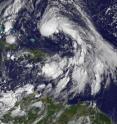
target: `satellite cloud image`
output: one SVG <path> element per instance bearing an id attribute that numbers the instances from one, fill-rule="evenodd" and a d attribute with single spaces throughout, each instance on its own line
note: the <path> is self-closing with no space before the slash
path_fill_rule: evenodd
<path id="1" fill-rule="evenodd" d="M 117 124 L 117 0 L 0 0 L 0 124 Z"/>

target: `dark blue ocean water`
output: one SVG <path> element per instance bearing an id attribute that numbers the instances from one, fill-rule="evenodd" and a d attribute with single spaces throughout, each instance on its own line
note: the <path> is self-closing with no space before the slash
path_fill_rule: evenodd
<path id="1" fill-rule="evenodd" d="M 47 1 L 46 0 L 43 4 L 42 1 L 44 0 L 42 0 L 39 3 L 34 0 L 34 2 L 35 10 L 27 13 L 27 9 L 26 11 L 25 9 L 20 12 L 16 23 L 14 27 L 16 31 L 20 32 L 22 34 L 21 41 L 25 41 L 20 43 L 20 46 L 23 47 L 34 49 L 35 48 L 41 48 L 48 52 L 56 53 L 61 52 L 65 53 L 65 54 L 69 55 L 71 51 L 68 51 L 68 53 L 65 52 L 71 48 L 72 50 L 72 47 L 68 47 L 73 45 L 68 41 L 72 40 L 70 39 L 63 44 L 62 40 L 63 41 L 65 39 L 60 39 L 60 41 L 55 41 L 54 42 L 48 39 L 41 38 L 41 37 L 38 31 L 36 23 L 37 20 L 40 19 L 43 14 L 44 10 L 45 9 L 47 5 Z M 79 102 L 80 101 L 93 101 L 93 100 L 97 102 L 97 106 L 105 113 L 111 117 L 116 123 L 117 121 L 117 85 L 116 85 L 113 83 L 112 82 L 108 89 L 104 90 L 102 89 L 99 94 L 94 97 L 95 96 L 90 96 L 89 92 L 90 90 L 88 86 L 87 90 L 88 89 L 84 95 L 82 96 L 79 95 L 73 99 L 68 101 L 70 104 L 74 104 Z M 15 81 L 20 80 L 17 75 L 23 71 L 23 68 L 19 67 L 18 65 L 18 68 L 16 63 L 10 62 L 11 63 L 6 63 L 7 68 L 9 66 L 12 73 L 11 72 L 9 76 L 14 80 L 9 81 L 10 88 L 16 87 L 13 85 L 16 85 Z M 110 35 L 105 31 L 99 27 L 97 27 L 99 30 L 102 36 L 115 46 L 117 45 L 117 39 Z M 112 0 L 97 0 L 99 5 L 100 2 L 104 4 L 103 5 L 111 1 Z M 68 45 L 67 49 L 63 49 L 65 44 L 67 44 Z M 75 21 L 79 21 L 78 17 L 73 20 Z M 97 7 L 96 7 L 91 5 L 91 7 L 94 7 L 94 9 L 97 10 Z M 22 28 L 21 27 L 26 30 L 18 30 Z M 41 15 L 37 14 L 41 11 Z M 95 4 L 94 0 L 92 0 L 93 1 L 93 5 Z M 94 10 L 92 11 L 93 13 L 94 11 Z M 15 69 L 15 70 L 12 69 L 16 68 Z M 88 1 L 90 2 L 91 0 Z M 83 23 L 82 25 L 84 25 Z M 29 79 L 31 79 L 30 77 Z M 16 69 L 17 68 L 19 69 Z M 21 81 L 22 83 L 22 80 Z"/>
<path id="2" fill-rule="evenodd" d="M 117 85 L 116 85 L 113 83 L 111 83 L 111 84 L 108 88 L 104 90 L 103 87 L 100 92 L 101 93 L 98 93 L 95 97 L 87 94 L 86 96 L 85 92 L 82 96 L 80 95 L 68 101 L 69 104 L 75 104 L 81 101 L 93 101 L 91 102 L 95 101 L 97 103 L 97 107 L 109 117 L 113 120 L 115 124 L 117 124 Z"/>
<path id="3" fill-rule="evenodd" d="M 117 85 L 116 85 L 113 83 L 112 82 L 108 89 L 107 89 L 101 94 L 102 95 L 98 97 L 100 98 L 97 98 L 96 103 L 97 101 L 97 105 L 101 110 L 112 118 L 112 121 L 113 119 L 116 123 L 117 124 Z"/>

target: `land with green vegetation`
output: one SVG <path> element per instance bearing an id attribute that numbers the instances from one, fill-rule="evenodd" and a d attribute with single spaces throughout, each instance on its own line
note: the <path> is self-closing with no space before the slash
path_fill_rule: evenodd
<path id="1" fill-rule="evenodd" d="M 36 59 L 42 59 L 48 56 L 48 53 L 43 50 L 39 49 L 40 48 L 34 49 L 24 48 L 24 52 L 25 51 L 29 53 L 29 58 L 27 59 L 31 59 L 36 60 L 34 59 L 38 60 Z M 10 44 L 6 42 L 5 38 L 1 38 L 3 37 L 0 38 L 0 60 L 2 60 L 2 56 L 1 53 L 4 51 L 12 51 L 16 50 L 16 51 L 19 49 L 16 49 L 20 46 L 17 44 Z M 1 34 L 4 34 L 4 25 L 2 24 L 0 24 L 0 35 L 1 36 L 3 36 Z M 30 40 L 33 42 L 35 42 L 35 40 L 33 39 Z"/>
<path id="2" fill-rule="evenodd" d="M 51 99 L 51 98 L 46 97 L 42 98 L 37 98 L 36 99 L 35 94 L 32 94 L 28 96 L 23 98 L 22 100 L 16 103 L 15 107 L 10 110 L 1 118 L 1 122 L 5 123 L 6 124 L 112 124 L 112 123 L 111 119 L 110 119 L 96 107 L 94 107 L 88 102 L 81 102 L 77 104 L 73 105 L 69 105 L 64 103 L 56 102 L 56 101 Z M 20 106 L 20 111 L 19 109 L 16 113 L 15 111 L 15 116 L 13 116 L 13 111 L 19 107 L 17 106 Z M 26 114 L 21 115 L 22 110 Z"/>
<path id="3" fill-rule="evenodd" d="M 32 95 L 26 96 L 15 104 L 15 106 L 6 113 L 0 118 L 0 124 L 112 124 L 112 123 L 111 119 L 110 119 L 95 106 L 95 107 L 90 104 L 90 102 L 79 102 L 79 103 L 74 105 L 70 105 L 63 103 L 58 102 L 48 97 L 38 98 L 34 96 L 36 95 L 34 92 Z M 29 59 L 38 59 L 45 58 L 49 54 L 44 51 L 40 49 L 25 49 L 23 50 L 25 51 L 21 50 L 25 53 L 29 55 Z M 13 50 L 17 50 L 17 44 L 8 44 L 4 39 L 0 39 L 0 60 L 2 60 L 2 56 L 1 54 L 4 50 L 6 51 Z M 2 33 L 3 31 L 3 27 L 1 27 Z M 21 57 L 24 56 L 23 52 Z"/>
<path id="4" fill-rule="evenodd" d="M 8 44 L 5 40 L 1 39 L 0 42 L 0 47 L 1 51 L 3 49 L 14 50 L 18 47 L 17 46 L 16 44 Z"/>
<path id="5" fill-rule="evenodd" d="M 31 50 L 27 50 L 32 54 L 31 58 L 34 59 L 40 59 L 48 56 L 48 54 L 42 50 L 38 49 L 29 49 Z"/>
<path id="6" fill-rule="evenodd" d="M 29 61 L 31 58 L 32 60 L 43 59 L 48 56 L 48 53 L 38 48 L 39 49 L 33 49 L 25 48 L 23 49 L 25 54 L 25 52 L 26 52 L 28 56 Z M 17 47 L 18 49 L 18 45 L 16 44 L 10 44 L 6 43 L 6 41 L 2 39 L 1 41 L 0 39 L 0 52 L 1 50 L 0 55 L 0 60 L 2 60 L 1 52 L 2 54 L 3 52 L 4 51 L 18 51 Z M 20 57 L 22 57 L 21 55 Z M 23 53 L 22 54 L 23 56 Z"/>

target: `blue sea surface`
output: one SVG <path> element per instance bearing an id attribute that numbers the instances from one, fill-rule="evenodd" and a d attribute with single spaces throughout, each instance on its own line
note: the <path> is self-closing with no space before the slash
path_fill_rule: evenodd
<path id="1" fill-rule="evenodd" d="M 104 93 L 96 100 L 97 104 L 97 105 L 102 111 L 108 115 L 109 115 L 109 117 L 113 118 L 111 119 L 115 121 L 116 124 L 117 122 L 117 85 L 114 84 L 114 83 L 111 83 L 110 87 L 109 85 L 109 88 L 102 92 Z"/>

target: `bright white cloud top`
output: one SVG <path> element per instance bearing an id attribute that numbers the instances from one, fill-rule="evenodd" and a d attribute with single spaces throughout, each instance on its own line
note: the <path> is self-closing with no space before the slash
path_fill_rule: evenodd
<path id="1" fill-rule="evenodd" d="M 91 88 L 91 94 L 94 95 L 98 93 L 100 91 L 101 85 L 104 79 L 103 75 L 105 74 L 107 77 L 107 82 L 105 82 L 105 84 L 110 81 L 109 80 L 109 74 L 110 72 L 114 79 L 115 73 L 115 72 L 117 65 L 117 51 L 108 43 L 104 40 L 96 30 L 87 15 L 82 11 L 81 10 L 79 6 L 78 5 L 76 6 L 78 13 L 79 11 L 81 15 L 83 19 L 83 20 L 87 26 L 87 28 L 83 28 L 79 25 L 73 22 L 59 13 L 59 10 L 55 9 L 51 9 L 44 14 L 40 27 L 40 31 L 43 36 L 48 37 L 52 36 L 58 32 L 62 32 L 68 35 L 73 38 L 74 46 L 74 56 L 71 58 L 64 57 L 65 62 L 67 61 L 67 64 L 65 63 L 62 64 L 64 65 L 66 64 L 69 71 L 71 67 L 73 67 L 72 74 L 72 79 L 71 92 L 74 91 L 74 94 L 83 92 L 85 89 L 86 85 L 89 85 Z M 59 57 L 55 62 L 51 57 L 51 61 L 50 63 L 46 63 L 42 69 L 44 74 L 48 77 L 54 79 L 62 75 L 62 71 L 60 70 L 64 70 L 64 66 L 63 66 L 61 68 L 60 62 L 64 59 Z M 69 81 L 69 75 L 65 76 L 67 74 L 64 74 L 64 78 L 59 81 L 58 82 L 56 89 L 56 93 L 60 93 L 67 85 Z M 78 47 L 79 44 L 81 48 Z"/>
<path id="2" fill-rule="evenodd" d="M 116 79 L 117 57 L 117 50 L 105 40 L 102 37 L 97 31 L 91 21 L 87 14 L 81 9 L 80 5 L 76 4 L 72 1 L 70 1 L 75 8 L 81 19 L 86 26 L 83 27 L 79 22 L 75 22 L 67 16 L 61 13 L 62 9 L 58 4 L 54 8 L 52 5 L 47 7 L 41 19 L 38 24 L 38 28 L 40 32 L 43 37 L 42 38 L 46 37 L 52 40 L 55 35 L 59 33 L 62 33 L 68 36 L 72 39 L 73 47 L 74 47 L 73 51 L 74 55 L 70 57 L 67 56 L 61 57 L 59 53 L 49 57 L 45 59 L 43 64 L 38 63 L 37 65 L 40 69 L 37 76 L 43 76 L 44 79 L 50 83 L 47 84 L 43 81 L 37 85 L 37 89 L 40 93 L 39 96 L 42 94 L 41 91 L 44 91 L 44 95 L 49 92 L 55 97 L 68 98 L 68 96 L 72 94 L 72 97 L 76 96 L 77 94 L 84 93 L 87 85 L 91 88 L 91 95 L 96 95 L 100 91 L 101 87 L 101 83 L 105 84 L 105 89 L 109 85 L 110 81 L 110 74 L 113 79 Z M 25 4 L 28 0 L 23 1 L 21 0 L 15 0 L 4 12 L 4 18 L 8 17 L 4 22 L 6 37 L 6 42 L 10 44 L 15 44 L 18 37 L 13 35 L 9 32 L 12 30 L 18 14 L 23 7 L 25 8 Z M 33 85 L 27 85 L 22 88 L 20 88 L 15 91 L 10 91 L 6 93 L 1 94 L 3 97 L 0 98 L 0 105 L 1 113 L 8 110 L 14 106 L 17 100 L 17 96 L 19 97 L 25 90 L 27 94 L 33 93 Z M 15 56 L 22 56 L 24 52 L 21 50 L 20 54 L 14 55 L 7 54 L 8 59 L 14 60 Z M 11 114 L 21 114 L 20 107 L 19 107 Z M 27 65 L 26 68 L 33 68 L 33 63 Z M 28 55 L 30 53 L 26 52 L 24 53 Z M 104 81 L 104 75 L 107 78 Z M 2 108 L 5 104 L 6 108 Z M 54 1 L 56 4 L 56 0 Z M 22 27 L 24 31 L 24 27 Z M 53 87 L 54 84 L 54 89 Z"/>

